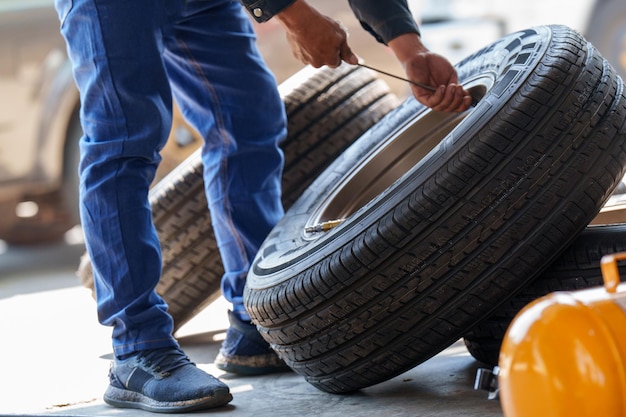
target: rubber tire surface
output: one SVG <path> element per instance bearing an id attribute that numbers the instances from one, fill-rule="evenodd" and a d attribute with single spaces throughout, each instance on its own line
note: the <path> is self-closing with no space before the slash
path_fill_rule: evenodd
<path id="1" fill-rule="evenodd" d="M 522 308 L 531 302 L 543 296 L 556 291 L 574 291 L 603 285 L 600 263 L 602 256 L 619 252 L 626 251 L 626 224 L 594 226 L 586 228 L 582 233 L 550 267 L 492 314 L 464 336 L 465 345 L 472 356 L 479 361 L 492 366 L 497 366 L 500 348 L 508 328 L 512 321 Z M 620 260 L 619 264 L 622 280 L 626 277 L 624 268 L 626 263 Z"/>
<path id="2" fill-rule="evenodd" d="M 288 120 L 288 135 L 281 147 L 285 155 L 283 182 L 283 203 L 287 209 L 317 175 L 347 147 L 372 125 L 399 104 L 398 99 L 390 93 L 387 84 L 370 71 L 359 67 L 344 65 L 336 69 L 306 67 L 280 85 L 279 89 L 285 106 Z M 220 295 L 220 283 L 224 272 L 214 235 L 204 189 L 202 162 L 199 149 L 190 156 L 152 188 L 149 196 L 154 222 L 162 247 L 162 276 L 156 290 L 168 304 L 168 311 L 173 317 L 176 330 Z M 93 289 L 93 274 L 89 257 L 84 255 L 77 273 L 85 286 Z"/>
<path id="3" fill-rule="evenodd" d="M 470 84 L 475 77 L 495 80 L 477 105 L 426 156 L 368 202 L 350 212 L 343 224 L 323 234 L 305 234 L 305 227 L 335 201 L 338 184 L 348 184 L 394 137 L 415 119 L 415 132 L 430 111 L 409 99 L 369 130 L 314 182 L 272 232 L 260 250 L 249 274 L 243 301 L 262 335 L 293 370 L 321 390 L 337 393 L 350 392 L 390 379 L 421 363 L 448 347 L 547 267 L 571 243 L 597 213 L 624 174 L 626 101 L 621 80 L 596 50 L 574 31 L 562 26 L 544 26 L 508 35 L 456 64 L 461 81 Z"/>

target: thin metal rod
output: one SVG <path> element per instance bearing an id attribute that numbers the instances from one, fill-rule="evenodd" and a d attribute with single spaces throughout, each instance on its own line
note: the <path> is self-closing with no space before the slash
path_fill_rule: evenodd
<path id="1" fill-rule="evenodd" d="M 436 88 L 429 85 L 428 85 L 410 80 L 387 72 L 370 66 L 365 64 L 359 63 L 357 65 L 391 77 L 394 78 L 407 82 L 424 89 L 434 92 L 436 91 Z"/>

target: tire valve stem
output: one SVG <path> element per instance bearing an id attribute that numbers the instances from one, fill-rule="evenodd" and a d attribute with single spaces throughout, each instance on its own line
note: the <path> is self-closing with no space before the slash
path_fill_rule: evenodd
<path id="1" fill-rule="evenodd" d="M 316 224 L 312 226 L 305 227 L 305 232 L 309 233 L 313 233 L 326 232 L 338 226 L 343 223 L 346 219 L 338 219 L 336 220 L 332 220 L 326 221 Z"/>

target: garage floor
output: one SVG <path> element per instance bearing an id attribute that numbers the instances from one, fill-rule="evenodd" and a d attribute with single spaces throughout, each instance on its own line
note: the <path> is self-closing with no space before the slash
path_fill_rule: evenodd
<path id="1" fill-rule="evenodd" d="M 0 382 L 0 415 L 127 416 L 155 415 L 147 412 L 115 409 L 103 403 L 101 397 L 107 385 L 107 372 L 111 356 L 109 329 L 97 324 L 94 302 L 89 292 L 80 286 L 74 274 L 77 260 L 84 249 L 80 243 L 30 249 L 3 248 L 0 241 L 0 323 L 3 339 L 0 349 L 2 360 L 2 378 Z M 473 390 L 474 377 L 479 364 L 469 355 L 460 341 L 430 360 L 391 380 L 350 395 L 335 395 L 322 392 L 305 382 L 303 378 L 291 372 L 260 377 L 235 377 L 217 370 L 212 363 L 227 325 L 226 313 L 227 305 L 221 298 L 182 328 L 178 335 L 181 344 L 192 359 L 202 368 L 218 376 L 231 387 L 235 399 L 227 407 L 193 415 L 274 417 L 291 416 L 443 416 L 488 417 L 503 416 L 498 400 L 488 400 L 485 392 Z"/>

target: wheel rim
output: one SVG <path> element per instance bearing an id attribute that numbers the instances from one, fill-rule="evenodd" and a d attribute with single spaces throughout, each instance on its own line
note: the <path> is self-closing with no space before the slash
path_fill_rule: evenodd
<path id="1" fill-rule="evenodd" d="M 354 167 L 333 189 L 309 216 L 305 226 L 305 237 L 310 240 L 321 236 L 315 230 L 315 226 L 329 222 L 338 224 L 374 199 L 394 182 L 417 165 L 445 139 L 468 115 L 473 109 L 460 113 L 452 113 L 436 112 L 429 109 L 417 114 L 384 140 Z M 494 84 L 494 79 L 486 75 L 465 82 L 465 87 L 476 102 L 480 102 Z"/>

